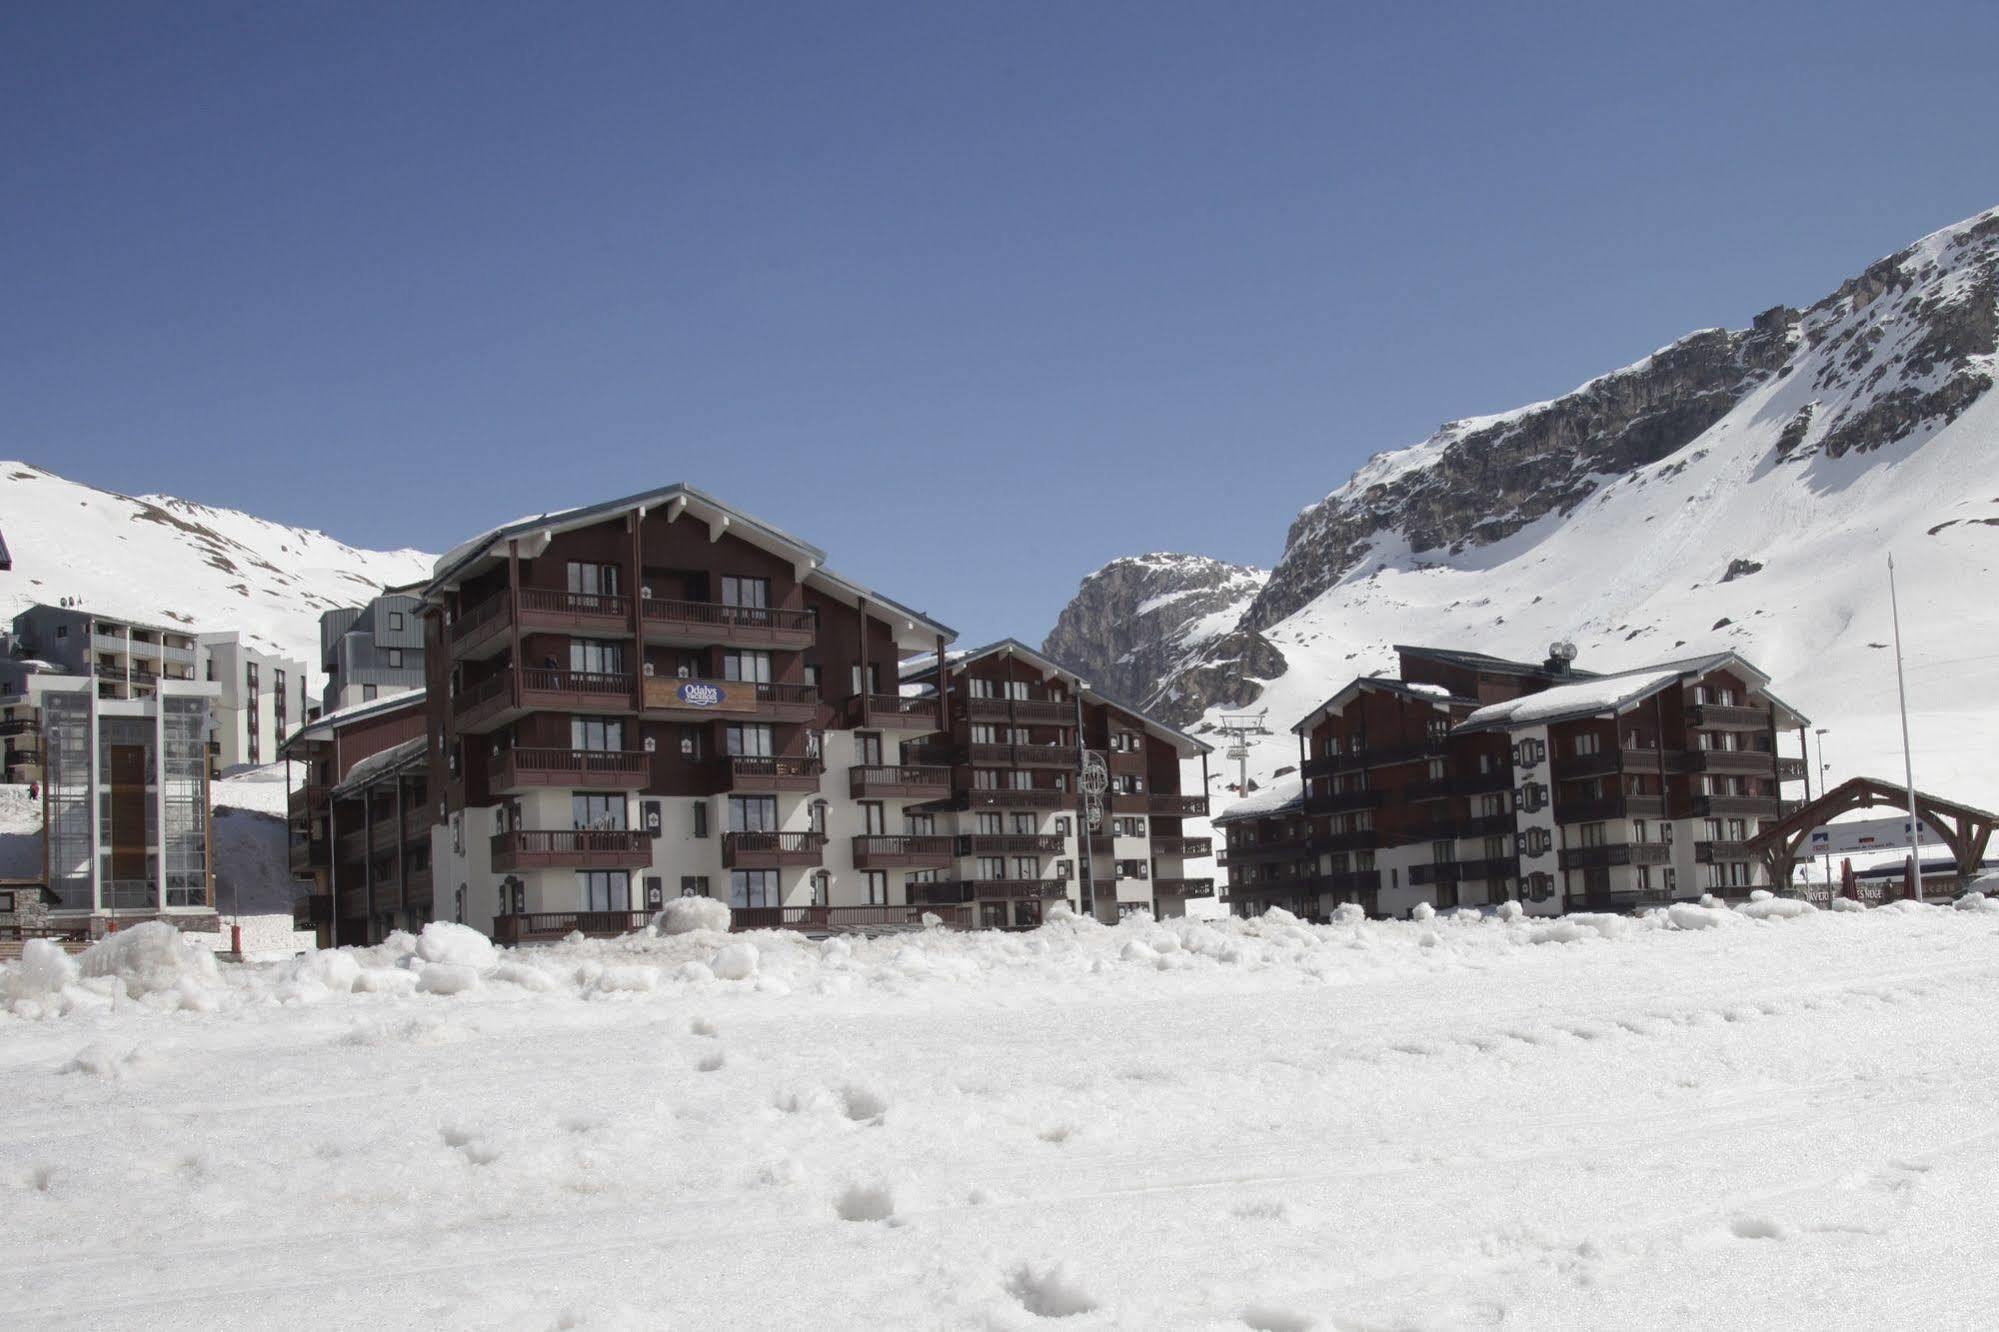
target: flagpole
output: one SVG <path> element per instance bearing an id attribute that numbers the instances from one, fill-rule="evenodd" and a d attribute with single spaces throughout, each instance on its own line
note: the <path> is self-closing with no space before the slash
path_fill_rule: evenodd
<path id="1" fill-rule="evenodd" d="M 1891 598 L 1891 618 L 1893 623 L 1900 716 L 1904 753 L 1909 823 L 1908 827 L 1909 849 L 1916 900 L 1925 900 L 1920 860 L 1920 819 L 1916 809 L 1916 790 L 1914 786 L 1898 608 L 1893 557 L 1891 552 L 1887 555 Z"/>

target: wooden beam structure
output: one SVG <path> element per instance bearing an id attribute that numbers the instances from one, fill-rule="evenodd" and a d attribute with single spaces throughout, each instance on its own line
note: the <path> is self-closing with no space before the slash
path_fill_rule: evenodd
<path id="1" fill-rule="evenodd" d="M 1854 777 L 1829 790 L 1750 839 L 1744 845 L 1764 862 L 1773 886 L 1789 886 L 1803 845 L 1813 830 L 1849 812 L 1879 806 L 1901 809 L 1931 826 L 1941 836 L 1954 857 L 1960 883 L 1977 875 L 1999 815 L 1917 790 L 1914 810 L 1908 810 L 1909 794 L 1903 785 L 1869 777 Z"/>

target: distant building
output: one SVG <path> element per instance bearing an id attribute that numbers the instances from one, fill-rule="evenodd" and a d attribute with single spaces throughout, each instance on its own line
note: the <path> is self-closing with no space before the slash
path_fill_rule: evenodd
<path id="1" fill-rule="evenodd" d="M 206 738 L 216 685 L 168 677 L 154 683 L 142 698 L 101 693 L 101 681 L 88 676 L 37 673 L 27 679 L 27 695 L 38 712 L 43 740 L 44 864 L 52 924 L 95 934 L 142 919 L 166 919 L 185 928 L 213 928 L 213 870 Z"/>
<path id="2" fill-rule="evenodd" d="M 1297 724 L 1301 777 L 1273 785 L 1215 820 L 1225 836 L 1231 910 L 1249 916 L 1277 904 L 1306 917 L 1322 917 L 1344 902 L 1376 915 L 1403 916 L 1422 903 L 1437 908 L 1519 902 L 1530 913 L 1622 909 L 1716 894 L 1741 896 L 1764 883 L 1744 843 L 1785 811 L 1781 783 L 1804 780 L 1804 760 L 1778 755 L 1779 738 L 1807 720 L 1769 692 L 1769 677 L 1733 653 L 1717 653 L 1604 676 L 1576 669 L 1565 653 L 1536 664 L 1441 648 L 1399 647 L 1400 675 L 1356 678 Z"/>
<path id="3" fill-rule="evenodd" d="M 420 613 L 420 597 L 409 591 L 390 589 L 363 606 L 329 611 L 320 617 L 321 667 L 327 678 L 322 697 L 322 711 L 330 713 L 379 698 L 425 687 L 424 629 Z"/>
<path id="4" fill-rule="evenodd" d="M 160 681 L 192 681 L 198 679 L 199 647 L 195 636 L 183 626 L 151 624 L 99 613 L 85 607 L 36 604 L 20 612 L 13 620 L 13 647 L 15 655 L 45 662 L 48 669 L 65 675 L 93 677 L 99 697 L 109 699 L 155 698 Z"/>
<path id="5" fill-rule="evenodd" d="M 218 685 L 214 739 L 216 760 L 221 768 L 274 762 L 281 739 L 307 718 L 307 668 L 304 662 L 259 651 L 244 643 L 239 633 L 201 634 L 198 647 L 203 661 L 203 678 Z"/>
<path id="6" fill-rule="evenodd" d="M 312 886 L 296 908 L 295 928 L 316 932 L 321 946 L 369 942 L 397 928 L 417 929 L 434 917 L 430 859 L 435 816 L 429 797 L 424 692 L 406 691 L 318 716 L 293 732 L 278 752 L 305 767 L 303 784 L 289 791 L 290 867 L 296 877 L 310 879 Z"/>

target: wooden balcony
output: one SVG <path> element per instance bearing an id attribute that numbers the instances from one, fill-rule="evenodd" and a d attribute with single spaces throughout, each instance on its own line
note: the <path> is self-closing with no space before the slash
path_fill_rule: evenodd
<path id="1" fill-rule="evenodd" d="M 517 669 L 509 667 L 458 693 L 451 702 L 459 731 L 472 734 L 489 731 L 534 711 L 598 714 L 628 713 L 634 710 L 635 677 L 626 673 L 612 674 L 541 668 Z M 514 677 L 520 677 L 520 702 L 513 699 Z"/>
<path id="2" fill-rule="evenodd" d="M 641 751 L 630 751 L 518 748 L 503 751 L 488 763 L 489 789 L 495 794 L 516 794 L 549 787 L 582 790 L 639 790 L 648 783 L 650 772 L 650 756 Z"/>
<path id="3" fill-rule="evenodd" d="M 1755 859 L 1746 842 L 1724 841 L 1696 841 L 1695 846 L 1695 858 L 1697 863 L 1712 863 L 1734 861 L 1750 861 Z"/>
<path id="4" fill-rule="evenodd" d="M 1187 795 L 1154 792 L 1143 797 L 1145 804 L 1144 812 L 1155 817 L 1206 817 L 1209 809 L 1208 798 L 1204 795 Z"/>
<path id="5" fill-rule="evenodd" d="M 651 864 L 652 838 L 642 830 L 602 829 L 544 830 L 516 829 L 496 834 L 491 838 L 492 869 L 499 873 L 545 869 L 639 869 Z"/>
<path id="6" fill-rule="evenodd" d="M 1384 802 L 1385 792 L 1380 789 L 1364 789 L 1344 792 L 1311 792 L 1306 795 L 1305 807 L 1309 814 L 1326 814 L 1376 808 Z"/>
<path id="7" fill-rule="evenodd" d="M 1629 818 L 1662 817 L 1664 808 L 1663 798 L 1654 796 L 1615 796 L 1587 799 L 1557 800 L 1554 819 L 1561 825 Z"/>
<path id="8" fill-rule="evenodd" d="M 1314 836 L 1307 842 L 1307 849 L 1311 852 L 1341 852 L 1376 849 L 1379 845 L 1380 839 L 1379 831 L 1372 829 L 1358 830 Z"/>
<path id="9" fill-rule="evenodd" d="M 961 879 L 957 880 L 908 884 L 907 891 L 912 901 L 949 905 L 981 900 L 1035 900 L 1061 899 L 1067 896 L 1067 881 L 1056 879 Z"/>
<path id="10" fill-rule="evenodd" d="M 1420 863 L 1409 867 L 1406 880 L 1413 886 L 1426 886 L 1459 883 L 1465 876 L 1463 864 L 1454 862 Z"/>
<path id="11" fill-rule="evenodd" d="M 730 832 L 723 836 L 722 855 L 724 867 L 732 869 L 775 869 L 787 867 L 817 867 L 822 863 L 827 839 L 826 834 L 813 832 Z"/>
<path id="12" fill-rule="evenodd" d="M 925 765 L 884 765 L 880 766 L 856 766 L 849 769 L 849 794 L 852 799 L 900 799 L 930 800 L 946 798 L 951 792 L 951 773 L 949 767 Z"/>
<path id="13" fill-rule="evenodd" d="M 954 857 L 956 839 L 947 835 L 862 835 L 852 838 L 853 865 L 858 869 L 917 868 L 947 868 Z"/>
<path id="14" fill-rule="evenodd" d="M 1207 837 L 1156 837 L 1151 840 L 1154 855 L 1184 858 L 1202 858 L 1211 855 L 1213 848 L 1212 839 Z"/>
<path id="15" fill-rule="evenodd" d="M 1156 896 L 1184 898 L 1212 898 L 1215 894 L 1215 880 L 1210 877 L 1196 878 L 1156 878 L 1151 881 Z"/>
<path id="16" fill-rule="evenodd" d="M 1074 804 L 1076 798 L 1072 794 L 1044 788 L 993 788 L 971 787 L 966 795 L 967 807 L 971 809 L 1022 809 L 1051 810 Z"/>
<path id="17" fill-rule="evenodd" d="M 728 757 L 730 790 L 742 793 L 814 792 L 819 791 L 825 765 L 821 759 L 805 757 L 770 758 L 769 757 Z"/>
<path id="18" fill-rule="evenodd" d="M 1552 775 L 1558 782 L 1624 772 L 1673 774 L 1687 771 L 1688 760 L 1686 751 L 1673 749 L 1631 748 L 1555 759 L 1552 764 Z"/>
<path id="19" fill-rule="evenodd" d="M 1029 855 L 1058 856 L 1065 852 L 1066 840 L 1058 835 L 997 834 L 974 834 L 957 837 L 957 854 L 972 856 L 996 856 Z"/>
<path id="20" fill-rule="evenodd" d="M 1303 776 L 1309 778 L 1440 757 L 1445 753 L 1445 743 L 1442 738 L 1375 747 L 1365 747 L 1347 752 L 1310 758 L 1303 765 Z"/>
<path id="21" fill-rule="evenodd" d="M 1048 700 L 984 699 L 967 697 L 960 700 L 955 710 L 958 715 L 972 721 L 1010 722 L 1018 725 L 1071 726 L 1076 725 L 1076 709 L 1073 703 Z"/>
<path id="22" fill-rule="evenodd" d="M 1031 768 L 1049 768 L 1076 771 L 1080 764 L 1080 751 L 1073 746 L 1059 745 L 972 743 L 964 747 L 969 764 L 975 767 L 993 767 L 1014 769 Z"/>
<path id="23" fill-rule="evenodd" d="M 1779 756 L 1775 760 L 1775 778 L 1779 781 L 1801 781 L 1806 779 L 1807 767 L 1805 759 Z"/>
<path id="24" fill-rule="evenodd" d="M 1687 725 L 1691 728 L 1768 731 L 1772 724 L 1772 713 L 1767 707 L 1731 705 L 1697 704 L 1688 707 L 1686 713 Z"/>
<path id="25" fill-rule="evenodd" d="M 1769 776 L 1774 773 L 1775 759 L 1772 753 L 1749 750 L 1696 750 L 1687 752 L 1688 767 L 1691 771 L 1730 774 Z"/>
<path id="26" fill-rule="evenodd" d="M 510 914 L 494 917 L 493 941 L 504 946 L 561 941 L 573 932 L 597 938 L 616 937 L 642 930 L 650 920 L 650 913 L 643 911 L 571 911 Z"/>
<path id="27" fill-rule="evenodd" d="M 862 729 L 910 731 L 920 733 L 934 732 L 940 729 L 938 702 L 934 697 L 906 697 L 883 694 L 856 695 L 847 702 L 850 724 Z"/>
<path id="28" fill-rule="evenodd" d="M 641 603 L 642 634 L 647 643 L 693 646 L 716 644 L 795 650 L 810 647 L 817 637 L 817 618 L 808 610 L 739 607 L 708 602 L 646 598 Z"/>
<path id="29" fill-rule="evenodd" d="M 313 784 L 289 790 L 287 801 L 288 816 L 295 821 L 304 820 L 324 813 L 329 799 L 328 787 Z"/>
<path id="30" fill-rule="evenodd" d="M 1507 856 L 1495 858 L 1481 858 L 1458 861 L 1460 882 L 1494 881 L 1519 877 L 1519 863 L 1517 857 Z"/>
<path id="31" fill-rule="evenodd" d="M 676 676 L 652 676 L 645 679 L 642 688 L 644 707 L 649 719 L 695 720 L 706 717 L 797 723 L 814 721 L 819 713 L 820 695 L 816 686 L 786 683 L 715 680 Z"/>
<path id="32" fill-rule="evenodd" d="M 1360 897 L 1376 893 L 1379 889 L 1381 878 L 1379 870 L 1357 870 L 1328 874 L 1312 875 L 1307 882 L 1312 891 L 1331 894 L 1337 897 Z"/>
<path id="33" fill-rule="evenodd" d="M 1698 795 L 1693 798 L 1693 814 L 1697 817 L 1723 816 L 1778 817 L 1780 813 L 1780 802 L 1774 798 L 1743 796 L 1718 796 Z"/>
<path id="34" fill-rule="evenodd" d="M 629 637 L 631 626 L 631 601 L 624 596 L 569 592 L 562 589 L 523 587 L 518 590 L 520 627 L 523 632 L 545 632 L 597 638 Z M 450 625 L 449 642 L 452 659 L 483 659 L 497 654 L 512 645 L 514 614 L 510 592 L 502 591 L 460 614 Z"/>
<path id="35" fill-rule="evenodd" d="M 1236 865 L 1247 865 L 1297 862 L 1311 859 L 1317 843 L 1302 833 L 1297 836 L 1258 842 L 1232 842 L 1228 848 L 1229 860 Z"/>
<path id="36" fill-rule="evenodd" d="M 966 929 L 973 927 L 971 911 L 963 906 L 915 903 L 909 905 L 835 906 L 808 905 L 760 908 L 732 908 L 731 930 L 788 928 L 811 933 L 866 933 L 872 930 L 897 929 L 926 925 L 926 915 L 945 928 Z"/>
<path id="37" fill-rule="evenodd" d="M 1671 847 L 1668 843 L 1647 842 L 1643 843 L 1620 843 L 1562 849 L 1560 856 L 1560 868 L 1565 870 L 1636 865 L 1663 865 L 1670 861 Z"/>

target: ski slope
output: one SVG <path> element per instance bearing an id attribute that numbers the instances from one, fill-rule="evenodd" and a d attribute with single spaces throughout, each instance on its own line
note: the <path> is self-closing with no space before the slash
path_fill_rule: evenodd
<path id="1" fill-rule="evenodd" d="M 693 933 L 500 954 L 438 926 L 421 943 L 244 968 L 134 950 L 96 980 L 0 976 L 18 1017 L 0 1016 L 0 1086 L 10 1107 L 0 1304 L 20 1326 L 160 1329 L 279 1325 L 504 1328 L 1605 1328 L 1979 1327 L 1999 1302 L 1992 1087 L 1999 1083 L 1999 913 L 1917 906 L 1787 919 L 1689 907 L 1650 917 L 1347 923 L 1056 921 L 1029 935 L 939 934 L 825 946 L 791 936 Z"/>

